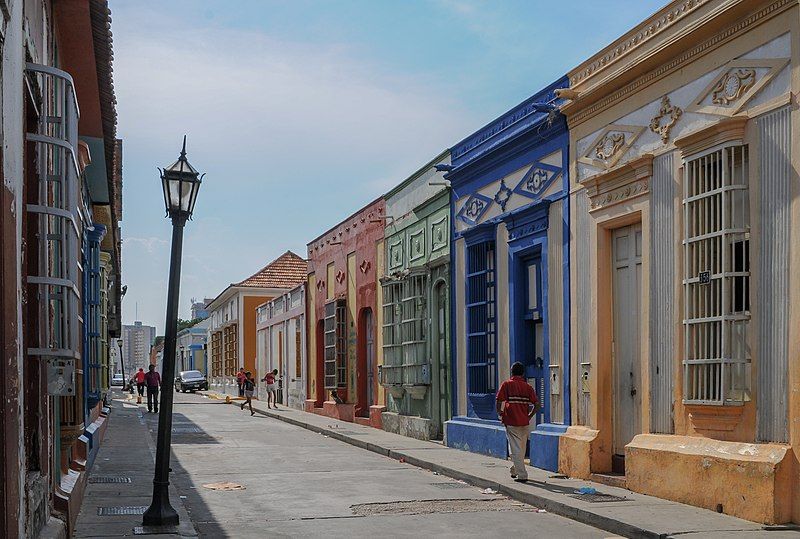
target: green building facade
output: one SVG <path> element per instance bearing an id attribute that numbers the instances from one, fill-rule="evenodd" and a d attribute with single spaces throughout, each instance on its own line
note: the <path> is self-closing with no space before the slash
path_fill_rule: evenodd
<path id="1" fill-rule="evenodd" d="M 449 164 L 449 152 L 445 151 L 386 195 L 385 274 L 381 279 L 383 354 L 384 360 L 380 373 L 380 382 L 387 392 L 386 409 L 381 418 L 384 430 L 421 439 L 441 439 L 444 425 L 451 415 L 450 328 L 449 292 L 450 270 L 450 190 L 434 165 Z"/>

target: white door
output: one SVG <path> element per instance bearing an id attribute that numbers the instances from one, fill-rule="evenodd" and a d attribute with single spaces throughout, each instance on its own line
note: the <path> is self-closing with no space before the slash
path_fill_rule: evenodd
<path id="1" fill-rule="evenodd" d="M 641 398 L 640 345 L 642 265 L 642 240 L 641 223 L 613 230 L 613 339 L 614 403 L 614 438 L 613 445 L 615 460 L 624 466 L 620 457 L 624 457 L 624 448 L 636 434 L 641 433 Z"/>

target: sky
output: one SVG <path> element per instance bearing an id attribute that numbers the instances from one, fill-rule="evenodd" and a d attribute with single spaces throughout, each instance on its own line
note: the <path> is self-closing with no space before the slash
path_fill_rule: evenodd
<path id="1" fill-rule="evenodd" d="M 165 211 L 158 170 L 176 160 L 184 133 L 188 136 L 187 157 L 194 167 L 205 174 L 192 219 L 185 228 L 179 317 L 188 318 L 191 298 L 215 297 L 231 283 L 241 281 L 289 249 L 306 257 L 306 243 L 399 183 L 432 158 L 558 78 L 660 8 L 664 0 L 577 0 L 554 2 L 535 0 L 111 0 L 118 135 L 123 141 L 122 282 L 129 287 L 123 302 L 123 323 L 130 324 L 137 319 L 163 333 L 171 230 Z"/>

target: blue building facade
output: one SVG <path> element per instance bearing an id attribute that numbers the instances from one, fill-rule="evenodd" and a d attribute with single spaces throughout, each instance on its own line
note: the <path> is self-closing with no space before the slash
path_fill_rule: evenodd
<path id="1" fill-rule="evenodd" d="M 451 217 L 454 224 L 451 255 L 453 304 L 453 419 L 447 422 L 444 432 L 448 446 L 505 458 L 508 454 L 505 431 L 495 412 L 495 395 L 500 383 L 510 377 L 510 365 L 518 360 L 525 365 L 527 379 L 536 389 L 543 406 L 532 425 L 530 456 L 532 466 L 557 471 L 558 462 L 558 439 L 570 422 L 569 311 L 569 222 L 568 133 L 565 119 L 556 109 L 555 89 L 569 87 L 567 78 L 561 78 L 456 145 L 451 151 L 452 169 L 445 177 L 451 182 Z"/>

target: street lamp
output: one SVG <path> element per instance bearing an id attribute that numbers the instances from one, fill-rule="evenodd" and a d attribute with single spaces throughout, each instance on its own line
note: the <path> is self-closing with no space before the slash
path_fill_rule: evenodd
<path id="1" fill-rule="evenodd" d="M 121 367 L 123 383 L 122 389 L 124 395 L 126 381 L 124 368 L 123 347 L 123 339 L 118 337 L 117 342 L 119 348 L 119 352 L 120 366 Z"/>
<path id="2" fill-rule="evenodd" d="M 183 144 L 179 159 L 171 165 L 160 171 L 167 216 L 171 219 L 173 228 L 166 314 L 164 347 L 162 359 L 162 379 L 153 492 L 151 504 L 143 516 L 143 525 L 150 526 L 178 525 L 179 516 L 169 501 L 169 470 L 176 347 L 177 313 L 179 294 L 182 245 L 184 224 L 191 217 L 202 178 L 186 159 L 186 135 Z"/>

